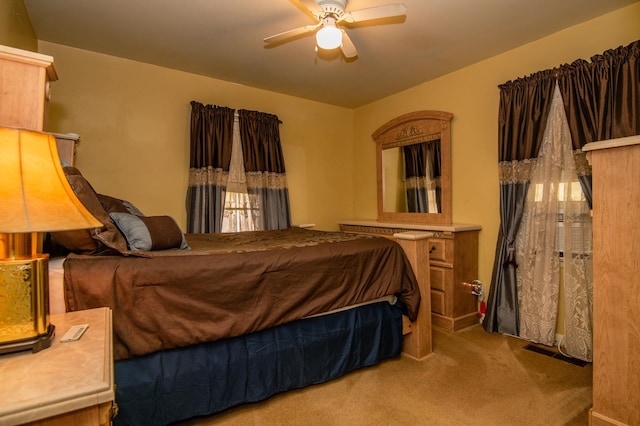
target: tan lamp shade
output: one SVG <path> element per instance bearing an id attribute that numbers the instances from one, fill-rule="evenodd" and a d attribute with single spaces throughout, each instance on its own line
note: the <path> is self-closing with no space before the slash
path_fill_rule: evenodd
<path id="1" fill-rule="evenodd" d="M 102 227 L 101 222 L 91 215 L 75 195 L 67 180 L 59 160 L 55 137 L 49 134 L 26 130 L 10 128 L 0 128 L 0 233 L 25 233 L 59 231 Z"/>

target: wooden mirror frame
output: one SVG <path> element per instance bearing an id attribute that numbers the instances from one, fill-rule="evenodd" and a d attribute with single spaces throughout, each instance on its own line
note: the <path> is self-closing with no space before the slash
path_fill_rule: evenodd
<path id="1" fill-rule="evenodd" d="M 453 117 L 451 113 L 439 111 L 429 111 L 425 110 L 404 114 L 389 121 L 375 131 L 372 136 L 376 143 L 378 222 L 390 222 L 446 225 L 451 224 L 451 142 L 450 123 Z M 385 212 L 383 208 L 382 151 L 386 149 L 404 146 L 437 139 L 441 140 L 441 213 Z"/>

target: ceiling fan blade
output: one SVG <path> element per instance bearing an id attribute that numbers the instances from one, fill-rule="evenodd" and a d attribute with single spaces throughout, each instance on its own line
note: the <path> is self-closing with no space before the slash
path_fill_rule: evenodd
<path id="1" fill-rule="evenodd" d="M 344 29 L 341 29 L 342 35 L 342 42 L 341 49 L 345 57 L 348 59 L 356 57 L 358 53 L 356 48 L 352 41 Z"/>
<path id="2" fill-rule="evenodd" d="M 397 4 L 392 4 L 374 7 L 353 11 L 346 13 L 341 20 L 350 23 L 359 22 L 369 20 L 406 15 L 407 8 L 405 4 L 401 3 L 395 3 Z"/>
<path id="3" fill-rule="evenodd" d="M 320 23 L 313 25 L 308 25 L 290 30 L 268 37 L 264 39 L 264 42 L 268 44 L 272 43 L 276 43 L 308 33 L 313 32 L 322 25 Z"/>

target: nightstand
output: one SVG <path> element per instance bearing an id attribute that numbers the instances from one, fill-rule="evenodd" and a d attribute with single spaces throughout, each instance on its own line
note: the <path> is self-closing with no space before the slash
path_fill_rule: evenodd
<path id="1" fill-rule="evenodd" d="M 0 356 L 0 424 L 5 425 L 31 424 L 36 425 L 109 425 L 111 421 L 115 396 L 112 347 L 112 322 L 111 311 L 108 307 L 66 313 L 51 316 L 51 322 L 56 328 L 56 335 L 51 347 L 37 353 L 23 352 Z M 89 324 L 89 327 L 78 341 L 61 343 L 60 339 L 72 325 Z"/>

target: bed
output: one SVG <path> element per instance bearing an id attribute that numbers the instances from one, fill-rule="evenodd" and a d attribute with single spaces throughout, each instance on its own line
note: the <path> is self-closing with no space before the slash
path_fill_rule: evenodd
<path id="1" fill-rule="evenodd" d="M 114 419 L 114 425 L 154 424 L 163 425 L 198 416 L 213 414 L 241 404 L 260 401 L 281 392 L 320 383 L 400 355 L 401 351 L 420 359 L 432 351 L 428 304 L 428 273 L 418 260 L 426 248 L 426 241 L 411 235 L 396 242 L 389 238 L 295 228 L 234 234 L 182 234 L 170 217 L 146 217 L 129 202 L 96 193 L 76 169 L 65 168 L 70 184 L 83 203 L 105 225 L 102 229 L 53 234 L 54 240 L 72 252 L 61 262 L 53 263 L 51 281 L 63 279 L 61 284 L 51 284 L 53 305 L 64 303 L 64 308 L 52 307 L 52 312 L 80 310 L 106 306 L 112 309 L 116 392 L 119 413 Z"/>

